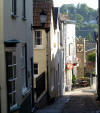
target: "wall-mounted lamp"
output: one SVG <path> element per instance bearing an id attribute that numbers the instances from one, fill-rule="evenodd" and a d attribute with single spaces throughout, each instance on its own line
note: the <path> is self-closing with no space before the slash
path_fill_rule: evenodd
<path id="1" fill-rule="evenodd" d="M 43 10 L 40 14 L 40 22 L 42 25 L 43 27 L 46 22 L 47 18 L 47 15 Z"/>

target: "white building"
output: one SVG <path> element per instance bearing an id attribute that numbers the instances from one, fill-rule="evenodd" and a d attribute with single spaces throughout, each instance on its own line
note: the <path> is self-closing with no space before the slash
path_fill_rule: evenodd
<path id="1" fill-rule="evenodd" d="M 72 84 L 72 75 L 76 75 L 77 73 L 76 67 L 72 65 L 76 63 L 77 63 L 76 56 L 76 49 L 75 34 L 75 21 L 64 19 L 62 19 L 61 22 L 62 36 L 61 34 L 63 42 L 64 54 L 64 86 L 63 84 L 64 88 L 64 91 L 68 90 L 69 91 L 71 90 Z"/>
<path id="2" fill-rule="evenodd" d="M 61 70 L 62 72 L 61 67 L 61 57 L 60 42 L 60 32 L 59 17 L 59 8 L 55 7 L 54 10 L 55 14 L 54 12 L 55 22 L 55 28 L 54 37 L 53 44 L 54 42 L 54 47 L 55 61 L 55 68 L 56 76 L 55 74 L 56 78 L 55 83 L 56 92 L 56 96 L 60 96 L 61 95 L 61 91 L 62 87 L 61 88 L 62 81 L 61 83 L 62 75 Z"/>

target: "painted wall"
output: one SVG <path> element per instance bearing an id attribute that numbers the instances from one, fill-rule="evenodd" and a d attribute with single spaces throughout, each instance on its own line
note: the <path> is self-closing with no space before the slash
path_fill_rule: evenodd
<path id="1" fill-rule="evenodd" d="M 34 75 L 34 88 L 36 88 L 36 78 L 38 78 L 44 71 L 46 75 L 44 76 L 46 77 L 45 80 L 45 90 L 41 96 L 40 98 L 36 99 L 36 95 L 35 98 L 35 102 L 39 102 L 44 95 L 46 94 L 47 90 L 47 51 L 46 53 L 47 49 L 47 34 L 45 30 L 37 29 L 39 30 L 36 30 L 36 31 L 40 30 L 38 31 L 42 31 L 42 43 L 41 47 L 38 47 L 34 48 L 34 63 L 37 63 L 39 67 L 38 72 L 39 72 L 38 75 Z"/>
<path id="2" fill-rule="evenodd" d="M 73 64 L 74 62 L 75 57 L 76 59 L 76 49 L 75 34 L 75 23 L 71 23 L 73 22 L 69 20 L 70 21 L 65 21 L 64 24 L 64 28 L 63 26 L 64 30 L 63 28 L 64 32 L 64 51 L 65 55 L 64 53 L 65 60 L 64 65 L 67 65 L 65 64 L 69 63 Z M 65 80 L 66 83 L 65 84 L 65 89 L 66 91 L 70 91 L 72 86 L 72 73 L 73 75 L 72 70 L 72 69 L 67 70 L 69 69 L 67 69 L 64 74 L 65 78 L 64 76 Z M 75 71 L 76 74 L 76 69 L 74 70 L 73 71 Z M 65 66 L 64 67 L 65 70 Z"/>
<path id="3" fill-rule="evenodd" d="M 61 81 L 62 76 L 61 71 L 61 56 L 60 43 L 60 35 L 59 22 L 57 18 L 57 28 L 55 29 L 54 36 L 54 42 L 55 56 L 55 67 L 56 73 L 55 77 L 56 75 L 55 81 L 55 85 L 56 97 L 60 96 L 61 94 L 61 84 L 62 86 Z M 55 47 L 55 45 L 56 45 L 56 46 Z"/>
<path id="4" fill-rule="evenodd" d="M 84 74 L 84 70 L 86 62 L 86 60 L 85 56 L 86 58 L 85 53 L 85 39 L 83 37 L 82 39 L 76 40 L 76 49 L 78 49 L 77 46 L 77 44 L 83 44 L 83 51 L 79 52 L 76 50 L 76 54 L 79 59 L 80 59 L 79 66 L 77 70 L 77 76 L 80 77 L 84 76 L 85 72 Z"/>
<path id="5" fill-rule="evenodd" d="M 7 92 L 6 87 L 7 89 L 6 84 L 6 70 L 5 61 L 5 57 L 4 42 L 4 35 L 3 31 L 4 33 L 3 29 L 4 25 L 3 27 L 4 23 L 4 17 L 3 19 L 4 15 L 4 9 L 3 11 L 4 5 L 4 0 L 0 0 L 0 94 L 1 92 L 0 96 L 1 94 L 0 99 L 1 100 L 0 103 L 1 107 L 0 105 L 1 110 L 0 113 L 7 113 L 7 94 L 6 96 Z"/>
<path id="6" fill-rule="evenodd" d="M 52 9 L 51 12 L 51 18 L 50 31 L 50 37 L 48 41 L 50 44 L 48 50 L 48 58 L 49 56 L 48 62 L 49 70 L 48 68 L 49 72 L 49 76 L 48 74 L 49 78 L 49 93 L 51 97 L 55 97 L 55 92 L 56 94 L 55 89 L 55 82 L 56 78 L 55 74 L 56 76 L 55 65 L 55 56 L 57 51 L 54 46 L 55 41 L 54 36 L 54 27 L 53 14 Z"/>
<path id="7" fill-rule="evenodd" d="M 23 101 L 24 103 L 24 101 L 28 95 L 31 89 L 31 59 L 33 56 L 33 46 L 32 42 L 33 42 L 32 38 L 32 34 L 31 25 L 33 22 L 32 9 L 33 11 L 32 4 L 33 6 L 32 0 L 26 0 L 26 20 L 23 20 L 23 14 L 22 16 L 23 8 L 22 10 L 23 2 L 19 0 L 18 2 L 17 0 L 17 14 L 16 18 L 12 18 L 11 13 L 12 15 L 12 0 L 7 1 L 5 0 L 4 1 L 4 40 L 11 40 L 16 39 L 21 41 L 22 42 L 18 44 L 16 50 L 16 56 L 17 68 L 16 66 L 17 73 L 16 88 L 16 92 L 17 98 L 16 96 L 17 104 L 20 105 Z M 23 93 L 23 83 L 22 70 L 22 66 L 21 68 L 22 64 L 21 57 L 22 45 L 25 43 L 27 43 L 27 63 L 28 79 L 28 86 L 27 90 Z"/>

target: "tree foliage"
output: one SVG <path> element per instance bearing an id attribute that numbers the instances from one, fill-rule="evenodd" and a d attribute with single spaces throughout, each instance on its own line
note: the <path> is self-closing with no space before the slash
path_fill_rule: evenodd
<path id="1" fill-rule="evenodd" d="M 98 32 L 98 26 L 96 22 L 96 19 L 98 15 L 98 11 L 89 7 L 85 4 L 78 4 L 76 8 L 73 4 L 65 4 L 60 8 L 60 12 L 63 13 L 67 12 L 67 13 L 69 16 L 71 20 L 75 20 L 77 24 L 76 25 L 76 33 L 77 37 L 81 36 L 82 37 L 87 37 L 91 34 L 93 40 L 94 33 L 95 31 Z"/>
<path id="2" fill-rule="evenodd" d="M 95 53 L 90 53 L 88 56 L 88 61 L 93 62 L 97 61 L 96 60 L 96 53 L 94 52 Z"/>

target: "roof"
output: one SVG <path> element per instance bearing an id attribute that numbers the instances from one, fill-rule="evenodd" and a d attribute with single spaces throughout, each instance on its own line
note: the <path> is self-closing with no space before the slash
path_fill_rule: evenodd
<path id="1" fill-rule="evenodd" d="M 86 41 L 85 44 L 85 51 L 89 51 L 95 49 L 96 49 L 96 42 L 92 42 Z"/>
<path id="2" fill-rule="evenodd" d="M 67 15 L 63 14 L 60 14 L 59 17 L 62 23 L 63 22 L 65 24 L 76 24 L 76 21 L 72 20 L 70 20 L 70 17 L 66 14 Z"/>
<path id="3" fill-rule="evenodd" d="M 44 28 L 50 28 L 51 15 L 51 11 L 53 7 L 53 1 L 51 0 L 33 0 L 33 27 L 42 27 L 41 23 L 40 22 L 40 14 L 43 10 L 47 15 L 47 21 L 45 25 L 44 24 Z"/>
<path id="4" fill-rule="evenodd" d="M 70 17 L 66 14 L 67 15 L 63 14 L 60 14 L 59 17 L 61 21 L 68 20 L 70 20 Z"/>

